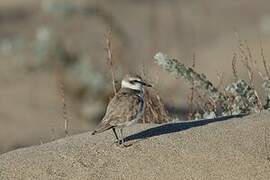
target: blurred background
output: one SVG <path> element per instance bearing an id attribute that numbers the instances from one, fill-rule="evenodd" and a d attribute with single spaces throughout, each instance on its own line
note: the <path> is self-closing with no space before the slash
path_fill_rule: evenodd
<path id="1" fill-rule="evenodd" d="M 21 147 L 48 142 L 65 136 L 64 118 L 69 120 L 69 135 L 92 130 L 97 122 L 101 119 L 110 98 L 113 94 L 110 69 L 108 65 L 106 49 L 106 34 L 112 28 L 111 43 L 115 73 L 118 87 L 122 76 L 127 73 L 135 73 L 140 74 L 153 83 L 166 107 L 176 112 L 177 117 L 182 120 L 186 120 L 187 103 L 190 90 L 182 79 L 175 79 L 158 67 L 153 60 L 155 53 L 162 52 L 178 59 L 190 66 L 196 61 L 195 69 L 199 72 L 204 74 L 215 84 L 231 82 L 233 78 L 232 73 L 231 63 L 235 49 L 239 44 L 236 35 L 247 41 L 254 57 L 260 63 L 260 40 L 263 44 L 266 60 L 270 55 L 270 0 L 264 0 L 226 0 L 221 1 L 211 0 L 190 1 L 186 0 L 52 0 L 0 0 L 0 125 L 0 154 Z M 246 78 L 247 73 L 242 66 L 238 65 L 240 75 Z M 63 108 L 63 98 L 67 107 Z"/>

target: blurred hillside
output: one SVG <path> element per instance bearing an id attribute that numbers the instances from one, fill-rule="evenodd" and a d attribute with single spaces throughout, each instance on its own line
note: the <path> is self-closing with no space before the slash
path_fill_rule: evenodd
<path id="1" fill-rule="evenodd" d="M 0 0 L 0 81 L 1 85 L 0 116 L 0 153 L 32 144 L 43 143 L 64 136 L 64 128 L 62 116 L 62 101 L 59 89 L 58 75 L 63 78 L 68 106 L 68 114 L 70 121 L 71 134 L 90 130 L 101 117 L 112 94 L 111 80 L 106 59 L 106 53 L 104 49 L 106 46 L 105 35 L 112 26 L 112 46 L 117 78 L 118 82 L 124 74 L 129 73 L 143 74 L 154 84 L 165 104 L 176 109 L 180 112 L 185 111 L 187 102 L 187 96 L 191 93 L 183 80 L 172 79 L 167 73 L 160 70 L 158 66 L 154 64 L 152 56 L 159 50 L 181 60 L 190 66 L 195 52 L 196 57 L 196 70 L 205 74 L 212 82 L 219 83 L 218 74 L 223 73 L 223 83 L 226 84 L 232 80 L 231 60 L 238 43 L 235 34 L 235 30 L 243 40 L 247 40 L 253 54 L 260 64 L 260 40 L 262 40 L 266 58 L 270 57 L 270 14 L 269 10 L 270 2 L 266 0 L 249 1 L 245 0 L 234 1 L 230 0 L 223 1 L 205 0 L 199 1 L 175 0 L 80 0 L 76 1 L 66 0 L 15 0 L 11 1 Z M 240 64 L 238 70 L 243 77 L 248 76 L 246 71 Z M 55 71 L 60 66 L 61 71 Z"/>

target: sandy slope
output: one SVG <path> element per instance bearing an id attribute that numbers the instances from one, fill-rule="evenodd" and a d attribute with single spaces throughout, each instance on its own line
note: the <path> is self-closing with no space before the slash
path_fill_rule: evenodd
<path id="1" fill-rule="evenodd" d="M 112 143 L 112 132 L 108 132 L 94 136 L 89 133 L 82 134 L 62 139 L 46 144 L 17 150 L 4 154 L 0 156 L 0 180 L 13 179 L 163 179 L 270 179 L 270 160 L 267 160 L 267 153 L 270 157 L 270 132 L 266 133 L 265 128 L 270 128 L 269 113 L 263 113 L 259 115 L 252 115 L 247 117 L 230 119 L 228 120 L 191 122 L 162 125 L 137 125 L 128 129 L 129 133 L 134 135 L 127 137 L 129 143 L 133 143 L 133 145 L 127 148 L 122 148 Z M 265 145 L 265 138 L 268 143 L 268 151 Z M 148 137 L 147 139 L 138 140 L 143 137 Z"/>

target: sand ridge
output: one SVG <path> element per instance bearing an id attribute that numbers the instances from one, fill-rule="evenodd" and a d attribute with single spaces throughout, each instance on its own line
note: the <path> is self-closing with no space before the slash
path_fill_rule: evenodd
<path id="1" fill-rule="evenodd" d="M 57 140 L 53 142 L 37 146 L 15 150 L 1 155 L 0 158 L 0 179 L 6 180 L 13 179 L 126 179 L 237 179 L 270 179 L 270 161 L 266 159 L 270 154 L 270 150 L 266 148 L 265 144 L 270 145 L 270 133 L 264 130 L 270 127 L 269 112 L 237 118 L 216 120 L 202 120 L 198 122 L 187 122 L 171 123 L 163 125 L 139 124 L 126 129 L 128 143 L 133 143 L 133 145 L 127 148 L 122 148 L 113 143 L 114 140 L 113 133 L 110 131 L 94 136 L 89 132 Z"/>

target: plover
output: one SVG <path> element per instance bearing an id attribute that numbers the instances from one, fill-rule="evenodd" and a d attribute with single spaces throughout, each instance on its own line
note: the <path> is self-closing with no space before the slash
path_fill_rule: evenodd
<path id="1" fill-rule="evenodd" d="M 112 129 L 117 140 L 118 144 L 124 144 L 123 128 L 131 125 L 137 122 L 143 115 L 145 106 L 144 99 L 144 86 L 152 87 L 151 85 L 142 80 L 141 76 L 134 76 L 126 75 L 121 83 L 121 88 L 109 103 L 107 107 L 106 113 L 104 117 L 101 122 L 93 132 L 92 135 L 103 132 L 107 130 Z M 116 128 L 120 130 L 121 139 L 119 139 L 116 132 Z"/>

